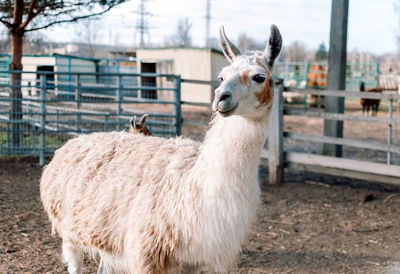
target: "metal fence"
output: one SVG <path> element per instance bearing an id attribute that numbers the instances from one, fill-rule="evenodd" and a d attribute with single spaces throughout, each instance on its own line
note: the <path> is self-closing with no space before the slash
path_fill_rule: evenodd
<path id="1" fill-rule="evenodd" d="M 327 78 L 328 66 L 327 62 L 278 62 L 275 67 L 275 76 L 284 80 L 286 86 L 304 89 L 326 89 L 327 83 Z M 379 74 L 379 67 L 378 63 L 354 63 L 348 62 L 346 65 L 346 90 L 358 90 L 360 82 L 363 81 L 367 87 L 377 87 L 377 81 Z"/>
<path id="2" fill-rule="evenodd" d="M 67 140 L 79 134 L 100 131 L 119 131 L 129 128 L 129 121 L 134 115 L 139 116 L 145 113 L 149 114 L 146 124 L 153 134 L 168 137 L 181 135 L 180 76 L 173 75 L 148 73 L 144 74 L 88 73 L 76 73 L 0 71 L 0 75 L 4 76 L 0 81 L 0 154 L 12 155 L 19 154 L 39 155 L 42 165 L 45 160 L 45 156 L 51 154 Z M 9 84 L 12 74 L 17 80 L 14 85 Z"/>

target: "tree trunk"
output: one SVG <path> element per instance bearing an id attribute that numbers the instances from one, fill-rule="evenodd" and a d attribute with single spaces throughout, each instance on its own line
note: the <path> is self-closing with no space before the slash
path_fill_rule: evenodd
<path id="1" fill-rule="evenodd" d="M 21 80 L 21 73 L 14 73 L 12 72 L 22 71 L 22 57 L 23 35 L 23 31 L 18 31 L 12 34 L 11 47 L 12 55 L 10 67 L 10 71 L 12 71 L 10 77 L 11 91 L 10 95 L 11 101 L 11 110 L 9 116 L 10 121 L 11 125 L 11 131 L 10 142 L 12 148 L 19 148 L 22 144 L 22 120 L 23 116 L 22 111 L 22 103 Z"/>

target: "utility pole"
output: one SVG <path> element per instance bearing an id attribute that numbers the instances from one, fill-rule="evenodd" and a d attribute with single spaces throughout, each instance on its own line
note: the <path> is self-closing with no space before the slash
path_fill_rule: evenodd
<path id="1" fill-rule="evenodd" d="M 348 14 L 348 10 L 349 0 L 332 0 L 331 21 L 329 54 L 328 59 L 328 75 L 327 90 L 345 90 L 346 64 L 347 38 Z M 343 137 L 343 121 L 326 120 L 324 122 L 324 136 L 339 137 L 339 138 Z M 328 95 L 325 99 L 325 112 L 338 113 L 344 113 L 344 98 L 340 97 L 329 97 Z M 340 157 L 342 156 L 342 145 L 327 144 L 323 144 L 323 154 L 326 155 Z"/>
<path id="2" fill-rule="evenodd" d="M 146 16 L 150 16 L 154 15 L 146 11 L 145 2 L 146 4 L 147 0 L 140 0 L 139 6 L 137 11 L 135 13 L 139 14 L 139 17 L 136 24 L 136 27 L 135 38 L 137 33 L 139 33 L 140 37 L 139 47 L 142 48 L 146 46 L 144 39 L 146 33 L 149 39 L 147 40 L 150 40 L 149 29 L 149 27 Z"/>
<path id="3" fill-rule="evenodd" d="M 212 0 L 206 0 L 206 13 L 205 20 L 206 18 L 205 41 L 205 47 L 209 47 L 210 34 L 210 30 L 211 12 L 211 5 L 210 1 Z"/>

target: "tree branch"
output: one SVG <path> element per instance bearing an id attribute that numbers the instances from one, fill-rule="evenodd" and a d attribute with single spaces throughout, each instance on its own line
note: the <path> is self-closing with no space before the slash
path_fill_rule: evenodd
<path id="1" fill-rule="evenodd" d="M 14 5 L 13 16 L 13 20 L 14 20 L 13 24 L 12 24 L 14 28 L 17 28 L 22 22 L 23 13 L 24 9 L 24 1 L 22 0 L 16 0 Z"/>
<path id="2" fill-rule="evenodd" d="M 109 6 L 107 9 L 97 13 L 80 16 L 79 16 L 72 18 L 54 21 L 47 24 L 39 27 L 35 27 L 30 29 L 25 30 L 25 32 L 27 32 L 39 30 L 44 29 L 56 24 L 71 22 L 74 22 L 79 20 L 97 16 L 101 15 L 107 12 L 117 5 L 117 4 Z"/>
<path id="3" fill-rule="evenodd" d="M 5 20 L 5 17 L 1 17 L 3 18 L 0 18 L 0 22 L 4 24 L 8 29 L 12 29 L 13 25 L 9 22 Z"/>
<path id="4" fill-rule="evenodd" d="M 38 0 L 32 0 L 32 1 L 29 7 L 28 12 L 27 18 L 26 18 L 25 22 L 21 24 L 18 28 L 20 30 L 24 30 L 29 23 L 30 23 L 33 18 L 37 16 L 40 12 L 36 12 L 35 14 L 34 10 L 38 2 Z M 43 8 L 42 12 L 44 10 Z"/>

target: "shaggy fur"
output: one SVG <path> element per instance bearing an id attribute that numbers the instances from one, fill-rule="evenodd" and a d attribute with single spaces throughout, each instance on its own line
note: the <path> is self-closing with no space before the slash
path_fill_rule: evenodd
<path id="1" fill-rule="evenodd" d="M 70 273 L 81 273 L 84 250 L 101 256 L 101 271 L 116 271 L 130 273 L 196 273 L 204 269 L 215 272 L 226 272 L 233 264 L 254 220 L 259 200 L 259 186 L 257 180 L 257 169 L 268 125 L 269 113 L 272 102 L 269 66 L 274 61 L 266 58 L 263 66 L 257 65 L 263 55 L 258 53 L 255 59 L 253 55 L 231 56 L 233 64 L 221 72 L 225 80 L 216 91 L 216 113 L 203 143 L 181 138 L 167 139 L 123 132 L 95 133 L 78 137 L 69 141 L 55 153 L 53 160 L 45 167 L 41 181 L 41 197 L 44 207 L 50 218 L 54 229 L 63 239 L 63 253 Z M 264 84 L 250 80 L 253 74 L 262 74 L 266 76 Z M 250 68 L 246 85 L 240 84 L 240 74 Z M 269 44 L 268 48 L 272 48 L 276 58 L 276 46 Z M 279 33 L 274 28 L 274 40 Z M 221 108 L 230 112 L 221 112 Z"/>

